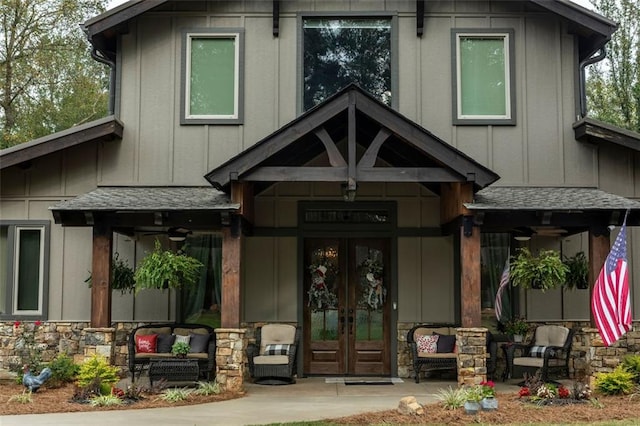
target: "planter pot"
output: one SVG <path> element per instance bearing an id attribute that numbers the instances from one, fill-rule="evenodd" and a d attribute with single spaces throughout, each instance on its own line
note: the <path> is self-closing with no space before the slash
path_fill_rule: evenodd
<path id="1" fill-rule="evenodd" d="M 498 406 L 498 400 L 495 398 L 484 398 L 480 403 L 483 410 L 490 411 L 497 410 Z"/>
<path id="2" fill-rule="evenodd" d="M 477 414 L 480 409 L 481 409 L 481 405 L 479 402 L 471 401 L 466 401 L 464 404 L 465 413 L 468 414 Z"/>
<path id="3" fill-rule="evenodd" d="M 513 335 L 513 341 L 516 343 L 521 343 L 523 340 L 523 336 L 521 335 Z"/>

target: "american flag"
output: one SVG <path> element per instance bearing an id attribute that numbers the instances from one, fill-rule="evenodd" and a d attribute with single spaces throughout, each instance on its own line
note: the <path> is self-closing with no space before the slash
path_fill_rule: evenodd
<path id="1" fill-rule="evenodd" d="M 592 311 L 598 331 L 606 347 L 614 343 L 631 328 L 632 323 L 626 254 L 626 216 L 612 248 L 607 257 L 594 286 L 592 298 Z"/>
<path id="2" fill-rule="evenodd" d="M 499 287 L 496 294 L 495 305 L 494 303 L 496 317 L 498 321 L 501 321 L 502 309 L 502 294 L 506 288 L 509 282 L 509 259 L 508 256 L 505 263 L 505 267 L 502 273 Z"/>

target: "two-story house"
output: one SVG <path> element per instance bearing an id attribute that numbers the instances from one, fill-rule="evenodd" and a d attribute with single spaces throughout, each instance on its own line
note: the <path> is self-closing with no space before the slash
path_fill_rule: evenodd
<path id="1" fill-rule="evenodd" d="M 114 327 L 116 338 L 133 323 L 160 321 L 209 322 L 224 329 L 252 330 L 257 323 L 284 322 L 300 325 L 303 337 L 298 374 L 348 374 L 409 375 L 404 339 L 408 328 L 419 322 L 451 323 L 466 327 L 495 326 L 495 295 L 506 259 L 519 246 L 557 249 L 565 255 L 587 252 L 592 283 L 609 251 L 611 226 L 620 226 L 628 209 L 628 226 L 640 224 L 639 136 L 585 117 L 584 68 L 601 57 L 616 23 L 565 0 L 455 1 L 415 0 L 186 1 L 132 0 L 83 24 L 94 54 L 112 68 L 111 90 L 112 116 L 1 152 L 0 245 L 0 319 L 42 320 L 51 325 L 90 322 L 91 329 Z M 178 244 L 206 265 L 199 288 L 185 292 L 144 290 L 136 296 L 110 291 L 110 264 L 114 254 L 134 265 L 151 250 L 156 239 L 177 250 Z M 590 290 L 513 290 L 505 295 L 505 312 L 535 321 L 590 324 Z M 639 238 L 630 227 L 629 256 L 633 307 L 640 307 Z M 93 287 L 84 282 L 91 270 Z"/>

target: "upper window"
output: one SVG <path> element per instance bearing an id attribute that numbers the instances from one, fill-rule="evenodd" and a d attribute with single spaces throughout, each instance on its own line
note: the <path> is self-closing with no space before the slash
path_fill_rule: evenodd
<path id="1" fill-rule="evenodd" d="M 243 87 L 242 83 L 243 69 L 243 30 L 237 29 L 227 31 L 207 29 L 205 30 L 185 30 L 183 34 L 183 54 L 182 105 L 181 124 L 239 124 L 242 120 L 242 107 Z"/>
<path id="2" fill-rule="evenodd" d="M 351 18 L 305 17 L 302 21 L 303 41 L 303 87 L 302 102 L 305 111 L 320 103 L 350 83 L 355 83 L 387 105 L 392 105 L 393 86 L 392 81 L 392 19 L 388 17 Z"/>
<path id="3" fill-rule="evenodd" d="M 513 78 L 514 64 L 513 42 L 514 34 L 512 30 L 466 30 L 452 29 L 453 59 L 452 67 L 455 72 L 453 88 L 454 92 L 453 100 L 453 124 L 515 124 L 514 82 Z"/>
<path id="4" fill-rule="evenodd" d="M 49 222 L 0 223 L 0 287 L 0 317 L 5 318 L 25 317 L 31 319 L 46 319 L 46 310 L 48 283 L 48 264 Z"/>

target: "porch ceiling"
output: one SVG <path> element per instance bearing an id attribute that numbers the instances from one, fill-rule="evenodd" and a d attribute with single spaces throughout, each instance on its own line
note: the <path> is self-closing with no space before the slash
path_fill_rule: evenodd
<path id="1" fill-rule="evenodd" d="M 609 225 L 621 225 L 624 219 L 625 213 L 629 209 L 628 226 L 640 226 L 640 202 L 593 188 L 569 187 L 496 187 L 484 188 L 476 193 L 472 202 L 464 203 L 465 207 L 474 214 L 475 222 L 487 230 L 503 231 L 522 226 L 531 226 L 563 228 L 567 233 L 575 233 L 597 228 L 605 228 Z"/>
<path id="2" fill-rule="evenodd" d="M 455 182 L 472 182 L 476 190 L 484 187 L 498 180 L 499 176 L 423 128 L 377 100 L 356 85 L 349 85 L 317 106 L 207 174 L 205 178 L 216 188 L 228 192 L 232 181 L 255 182 L 259 184 L 258 191 L 271 184 L 286 181 L 329 182 L 343 182 L 353 188 L 357 182 L 410 182 L 421 183 L 438 194 L 440 183 Z"/>

